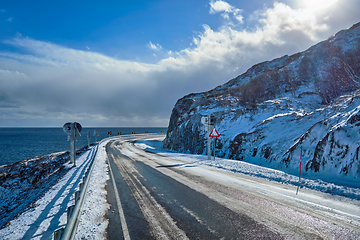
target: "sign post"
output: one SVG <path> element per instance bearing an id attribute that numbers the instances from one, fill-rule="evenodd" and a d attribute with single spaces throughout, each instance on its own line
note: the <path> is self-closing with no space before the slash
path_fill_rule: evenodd
<path id="1" fill-rule="evenodd" d="M 217 137 L 221 137 L 220 136 L 215 127 L 214 126 L 210 134 L 209 133 L 209 137 L 210 137 L 214 138 L 213 143 L 213 149 L 214 161 L 215 159 L 215 142 Z"/>
<path id="2" fill-rule="evenodd" d="M 299 173 L 299 183 L 301 179 L 301 168 L 302 154 L 302 144 L 301 146 L 300 158 L 300 162 Z"/>
<path id="3" fill-rule="evenodd" d="M 96 129 L 94 130 L 95 142 L 97 142 L 97 136 L 99 136 L 99 129 Z"/>
<path id="4" fill-rule="evenodd" d="M 201 119 L 202 124 L 205 126 L 205 130 L 207 133 L 207 150 L 208 160 L 212 159 L 211 158 L 211 146 L 210 135 L 209 137 L 210 133 L 210 115 L 206 116 L 203 116 Z"/>
<path id="5" fill-rule="evenodd" d="M 300 155 L 300 159 L 299 174 L 299 184 L 297 188 L 296 194 L 297 196 L 300 187 L 302 187 L 301 182 L 301 167 L 302 153 L 302 144 L 301 146 Z"/>
<path id="6" fill-rule="evenodd" d="M 90 140 L 91 136 L 91 132 L 89 129 L 88 134 L 88 149 L 90 146 Z"/>
<path id="7" fill-rule="evenodd" d="M 79 123 L 75 122 L 68 122 L 63 125 L 63 129 L 66 134 L 68 134 L 68 141 L 70 141 L 70 160 L 76 167 L 75 159 L 76 149 L 75 142 L 77 139 L 77 137 L 81 136 L 80 131 L 81 133 L 82 127 Z"/>

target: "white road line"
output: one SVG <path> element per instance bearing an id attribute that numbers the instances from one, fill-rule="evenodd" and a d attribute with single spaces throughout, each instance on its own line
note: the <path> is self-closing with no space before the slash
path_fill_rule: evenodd
<path id="1" fill-rule="evenodd" d="M 144 217 L 150 226 L 150 230 L 153 235 L 156 239 L 181 239 L 183 240 L 188 239 L 185 232 L 176 225 L 176 223 L 163 207 L 156 200 L 151 194 L 151 192 L 141 182 L 136 175 L 142 176 L 131 162 L 133 160 L 122 159 L 121 163 L 117 164 L 118 167 L 125 181 L 129 187 L 135 200 L 136 200 Z M 123 149 L 120 150 L 116 145 L 115 147 L 123 153 Z"/>
<path id="2" fill-rule="evenodd" d="M 119 212 L 120 220 L 122 227 L 124 238 L 125 240 L 129 240 L 131 239 L 130 236 L 126 222 L 125 217 L 121 203 L 118 191 L 117 190 L 116 184 L 115 182 L 113 173 L 110 162 L 108 163 L 109 167 L 112 181 L 115 195 L 116 199 L 116 200 L 118 207 Z M 109 159 L 108 160 L 109 162 Z"/>
<path id="3" fill-rule="evenodd" d="M 251 198 L 242 199 L 243 206 L 236 198 L 229 197 L 210 190 L 204 185 L 204 189 L 201 189 L 199 184 L 194 185 L 181 175 L 177 175 L 176 171 L 171 171 L 165 168 L 157 169 L 161 172 L 169 176 L 216 201 L 234 211 L 239 211 L 244 212 L 255 220 L 264 223 L 271 228 L 276 230 L 291 239 L 302 237 L 306 237 L 306 231 L 313 233 L 323 238 L 336 239 L 345 233 L 347 237 L 357 239 L 358 233 L 357 225 L 359 217 L 354 213 L 346 211 L 338 210 L 330 205 L 323 206 L 319 203 L 305 199 L 295 199 L 289 194 L 287 195 L 281 191 L 275 192 L 276 191 L 266 189 L 269 185 L 264 185 L 263 181 L 257 182 L 247 177 L 243 180 L 237 177 L 234 178 L 235 173 L 228 172 L 200 165 L 198 168 L 180 168 L 184 172 L 196 176 L 202 176 L 205 180 L 209 179 L 215 183 L 243 191 L 247 189 L 249 194 L 257 197 L 258 201 L 254 202 Z M 171 157 L 167 158 L 157 157 L 153 154 L 148 154 L 142 150 L 130 144 L 129 145 L 126 152 L 123 148 L 123 153 L 129 157 L 134 157 L 138 154 L 143 157 L 142 162 L 155 168 L 159 165 L 170 165 L 192 163 Z M 298 231 L 292 230 L 292 226 L 307 230 L 300 235 L 288 235 L 291 234 L 298 234 Z M 328 201 L 340 202 L 334 200 L 328 199 Z M 290 215 L 293 211 L 297 215 Z M 295 206 L 289 203 L 296 203 Z M 285 227 L 284 223 L 290 226 Z M 308 208 L 305 212 L 304 207 Z M 308 211 L 311 209 L 314 213 Z M 274 203 L 275 205 L 269 204 Z"/>

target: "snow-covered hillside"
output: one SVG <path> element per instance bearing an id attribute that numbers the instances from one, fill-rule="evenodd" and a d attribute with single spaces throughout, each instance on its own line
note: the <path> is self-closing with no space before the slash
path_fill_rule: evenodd
<path id="1" fill-rule="evenodd" d="M 216 127 L 221 136 L 216 142 L 217 156 L 244 161 L 278 169 L 294 174 L 298 174 L 301 145 L 303 149 L 302 162 L 302 170 L 304 174 L 315 174 L 320 178 L 342 178 L 345 184 L 356 185 L 360 174 L 359 154 L 360 144 L 360 22 L 346 30 L 341 31 L 335 35 L 303 52 L 255 65 L 243 74 L 216 88 L 207 92 L 187 95 L 178 101 L 173 109 L 166 138 L 163 143 L 164 148 L 185 152 L 206 154 L 206 130 L 201 123 L 201 116 L 211 114 L 217 118 Z"/>
<path id="2" fill-rule="evenodd" d="M 25 210 L 34 207 L 34 202 L 42 196 L 61 178 L 72 168 L 72 164 L 69 164 L 69 151 L 65 152 L 59 152 L 32 158 L 17 162 L 9 165 L 0 166 L 0 228 L 8 224 L 8 222 Z M 83 148 L 78 150 L 76 154 L 79 155 L 83 153 L 88 149 Z"/>

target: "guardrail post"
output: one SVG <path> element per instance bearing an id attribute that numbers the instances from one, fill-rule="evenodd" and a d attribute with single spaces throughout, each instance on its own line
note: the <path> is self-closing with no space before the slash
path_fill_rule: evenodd
<path id="1" fill-rule="evenodd" d="M 56 230 L 55 231 L 53 235 L 53 239 L 56 240 L 60 240 L 63 234 L 64 230 L 64 228 L 60 228 Z"/>
<path id="2" fill-rule="evenodd" d="M 67 222 L 69 222 L 69 220 L 72 214 L 74 209 L 74 205 L 72 205 L 68 207 L 67 210 Z"/>
<path id="3" fill-rule="evenodd" d="M 80 191 L 76 191 L 75 194 L 75 204 L 79 201 L 80 197 Z"/>

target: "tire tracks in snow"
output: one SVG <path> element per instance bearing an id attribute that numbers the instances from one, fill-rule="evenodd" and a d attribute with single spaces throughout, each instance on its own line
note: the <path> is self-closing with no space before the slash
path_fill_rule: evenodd
<path id="1" fill-rule="evenodd" d="M 184 231 L 178 228 L 178 227 L 171 217 L 166 211 L 155 199 L 151 194 L 149 190 L 142 184 L 138 177 L 141 176 L 134 165 L 131 163 L 131 159 L 128 159 L 124 157 L 120 157 L 112 154 L 114 161 L 124 180 L 131 191 L 132 194 L 137 203 L 140 208 L 143 215 L 150 227 L 150 230 L 155 239 L 188 239 Z M 111 148 L 117 148 L 113 141 L 111 144 Z"/>

